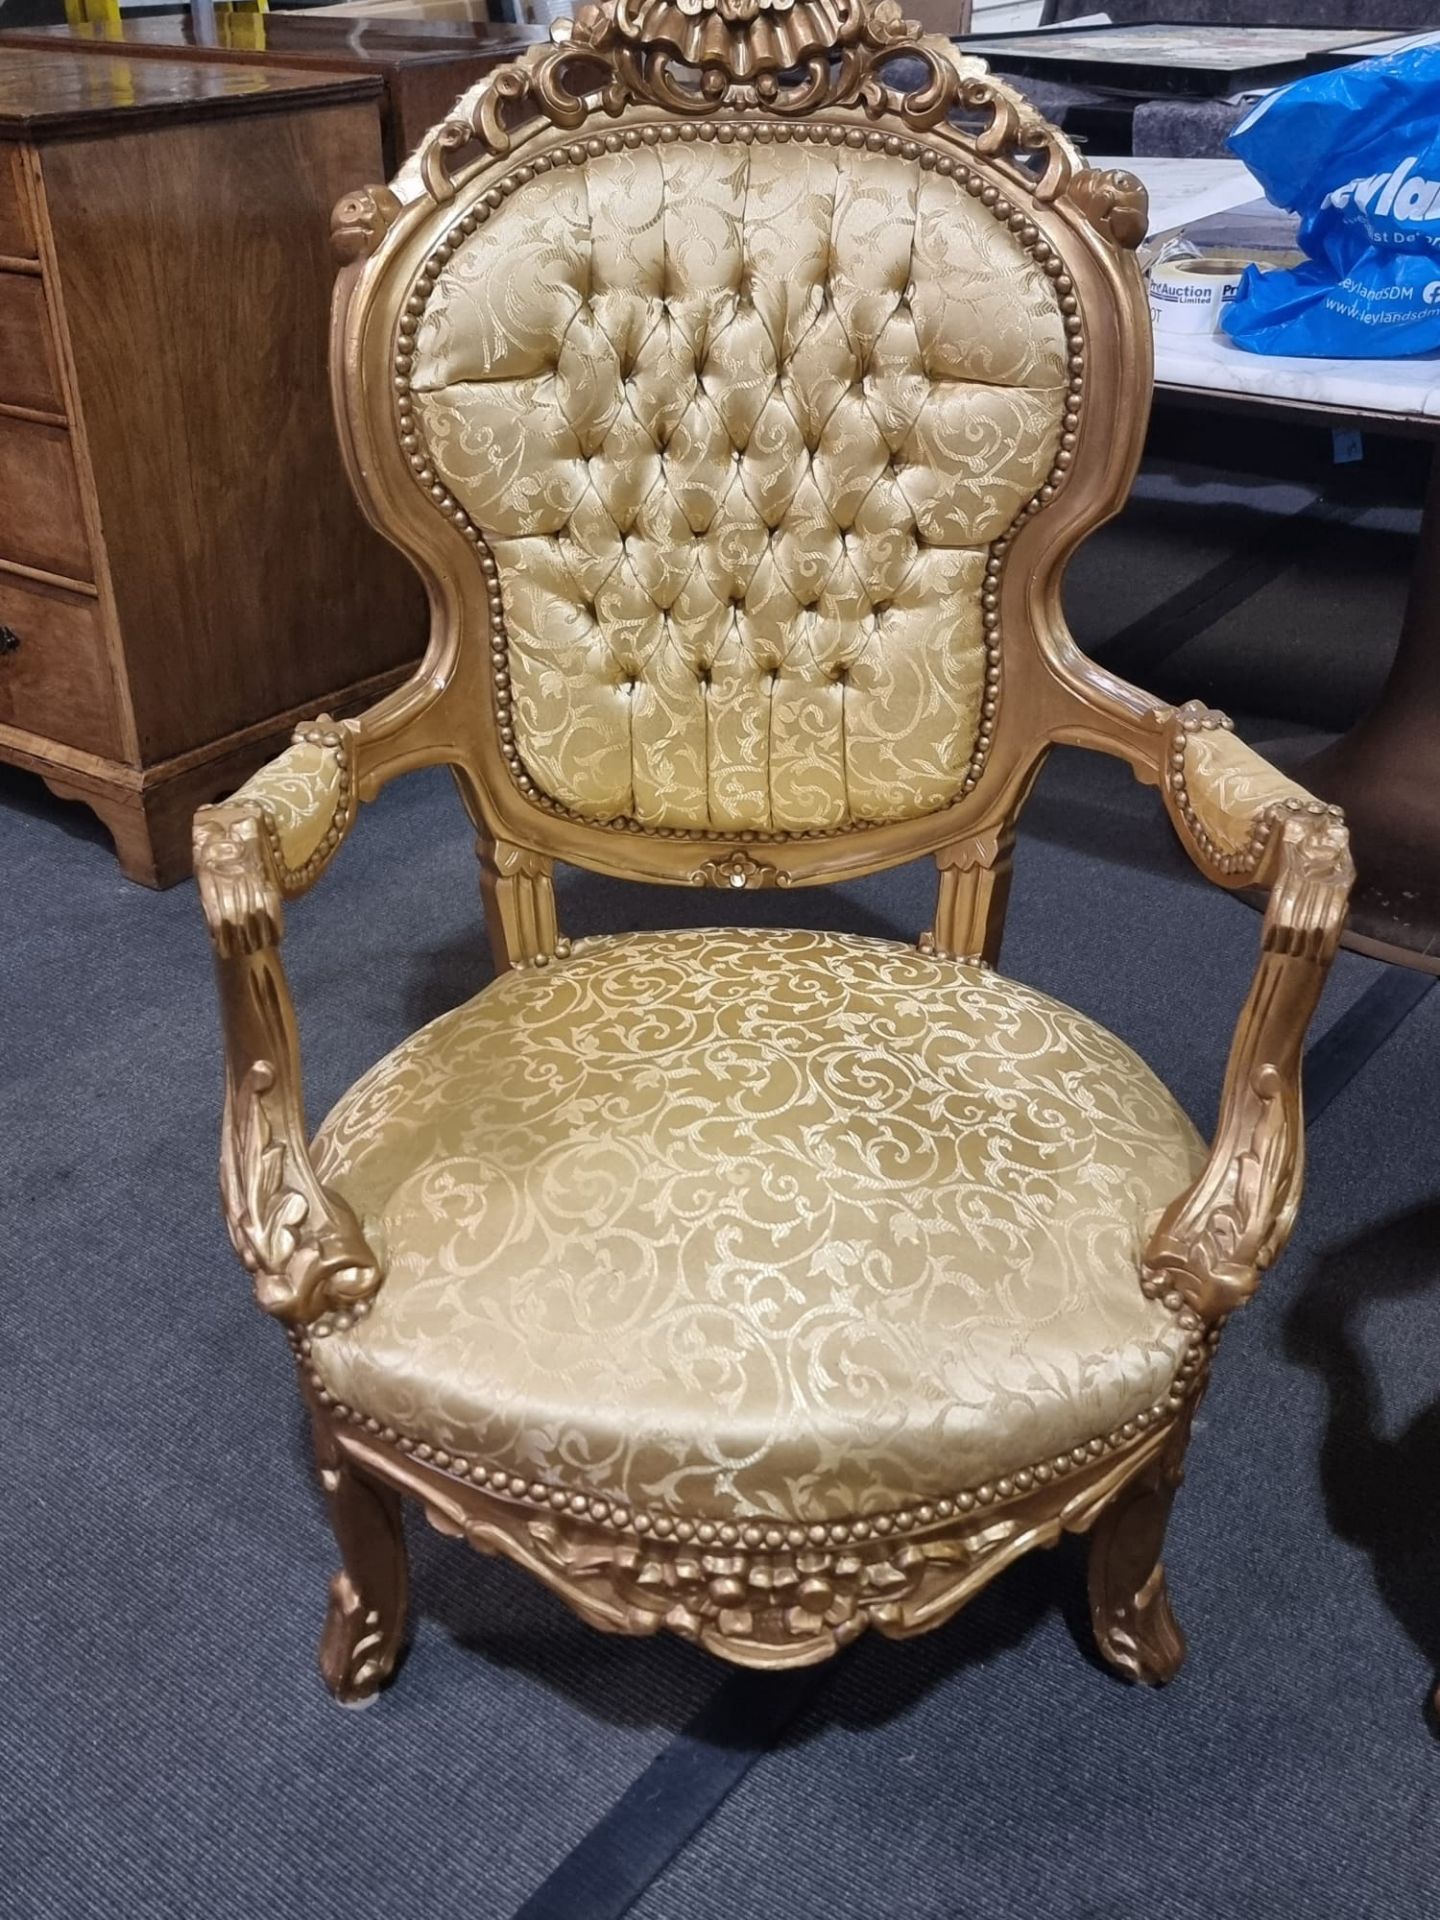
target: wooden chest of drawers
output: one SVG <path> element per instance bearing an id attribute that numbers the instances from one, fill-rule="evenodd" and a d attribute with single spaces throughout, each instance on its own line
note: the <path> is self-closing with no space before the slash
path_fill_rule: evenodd
<path id="1" fill-rule="evenodd" d="M 162 886 L 189 871 L 189 820 L 196 806 L 233 788 L 309 714 L 354 709 L 393 684 L 424 643 L 424 596 L 414 572 L 362 522 L 341 468 L 326 386 L 330 207 L 348 189 L 383 177 L 379 78 L 213 63 L 0 49 L 0 758 L 37 772 L 57 794 L 86 802 L 111 829 L 126 874 Z"/>

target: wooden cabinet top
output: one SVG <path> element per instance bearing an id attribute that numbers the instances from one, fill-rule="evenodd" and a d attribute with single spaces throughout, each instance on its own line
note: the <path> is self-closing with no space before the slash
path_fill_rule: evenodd
<path id="1" fill-rule="evenodd" d="M 493 0 L 330 0 L 330 4 L 284 9 L 267 13 L 269 23 L 311 31 L 328 29 L 349 34 L 377 29 L 387 34 L 398 32 L 430 40 L 469 41 L 515 40 L 525 44 L 549 39 L 549 27 L 494 20 L 489 16 Z"/>
<path id="2" fill-rule="evenodd" d="M 383 72 L 466 56 L 494 62 L 518 57 L 528 46 L 547 37 L 544 29 L 482 20 L 335 16 L 327 9 L 312 13 L 218 13 L 202 37 L 190 15 L 137 16 L 118 21 L 52 25 L 0 32 L 0 50 L 20 48 L 101 54 L 140 54 L 198 60 Z"/>
<path id="3" fill-rule="evenodd" d="M 9 46 L 0 41 L 0 141 L 86 137 L 171 121 L 186 122 L 314 105 L 330 105 L 377 96 L 384 85 L 377 74 L 296 69 L 282 64 L 251 64 L 185 59 L 126 58 L 124 54 Z"/>

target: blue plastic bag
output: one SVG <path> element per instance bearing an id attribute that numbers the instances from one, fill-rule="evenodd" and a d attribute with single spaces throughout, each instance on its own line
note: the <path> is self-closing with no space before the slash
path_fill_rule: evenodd
<path id="1" fill-rule="evenodd" d="M 1248 269 L 1221 322 L 1235 345 L 1259 353 L 1349 358 L 1393 358 L 1440 352 L 1440 45 L 1367 61 L 1299 81 L 1264 100 L 1231 132 L 1229 147 L 1250 167 L 1272 203 L 1302 214 L 1298 243 L 1309 258 L 1292 270 Z"/>

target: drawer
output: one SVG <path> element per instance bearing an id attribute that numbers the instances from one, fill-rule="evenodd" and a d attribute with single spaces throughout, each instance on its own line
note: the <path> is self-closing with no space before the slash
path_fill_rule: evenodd
<path id="1" fill-rule="evenodd" d="M 0 403 L 63 414 L 64 410 L 44 287 L 38 276 L 0 271 Z"/>
<path id="2" fill-rule="evenodd" d="M 67 430 L 0 415 L 0 558 L 87 582 L 93 578 L 73 450 Z"/>
<path id="3" fill-rule="evenodd" d="M 103 623 L 97 602 L 88 598 L 23 582 L 0 572 L 0 723 L 24 728 L 42 737 L 113 758 L 122 755 L 117 700 L 107 659 Z"/>
<path id="4" fill-rule="evenodd" d="M 0 255 L 27 258 L 36 257 L 34 226 L 28 189 L 21 171 L 21 155 L 19 149 L 8 143 L 0 143 Z"/>

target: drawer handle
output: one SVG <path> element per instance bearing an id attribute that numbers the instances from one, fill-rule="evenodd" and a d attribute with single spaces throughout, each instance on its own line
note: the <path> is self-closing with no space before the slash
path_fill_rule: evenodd
<path id="1" fill-rule="evenodd" d="M 19 635 L 9 626 L 0 625 L 0 655 L 13 653 L 19 649 L 21 643 Z"/>

